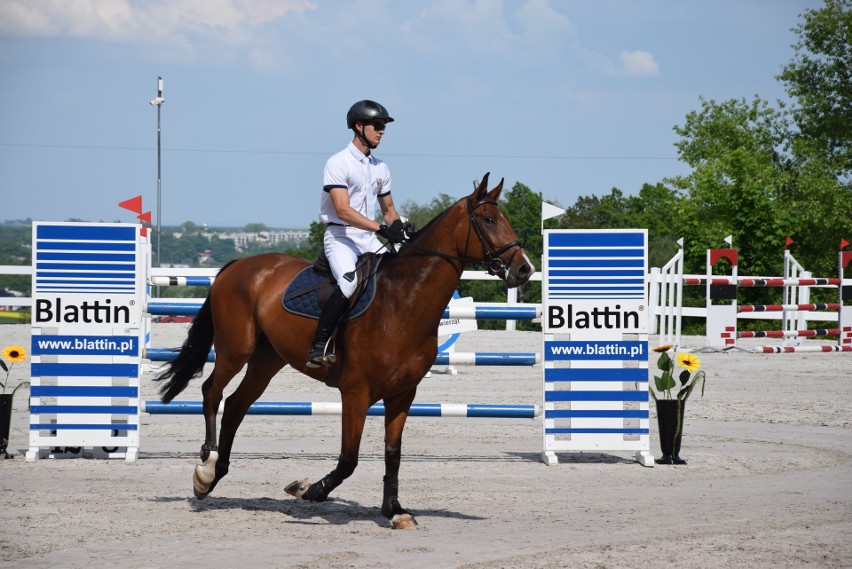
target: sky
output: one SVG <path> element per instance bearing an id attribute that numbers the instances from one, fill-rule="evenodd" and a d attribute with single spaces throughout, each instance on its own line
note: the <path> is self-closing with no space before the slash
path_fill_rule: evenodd
<path id="1" fill-rule="evenodd" d="M 718 101 L 758 96 L 770 102 L 786 99 L 784 86 L 774 78 L 793 57 L 794 27 L 805 9 L 819 9 L 817 0 L 595 0 L 0 0 L 0 220 L 136 222 L 136 216 L 117 204 L 139 195 L 157 225 L 158 164 L 161 225 L 178 225 L 186 221 L 214 226 L 306 227 L 317 218 L 325 160 L 352 140 L 344 119 L 351 104 L 365 98 L 383 103 L 394 118 L 375 154 L 390 165 L 395 205 L 426 204 L 442 194 L 461 199 L 487 171 L 494 183 L 504 177 L 506 189 L 520 182 L 549 201 L 568 208 L 581 196 L 609 194 L 614 187 L 631 196 L 646 183 L 655 184 L 690 171 L 678 158 L 674 128 L 701 105 L 701 98 Z M 158 77 L 163 77 L 163 105 L 159 108 L 160 160 L 157 153 Z"/>

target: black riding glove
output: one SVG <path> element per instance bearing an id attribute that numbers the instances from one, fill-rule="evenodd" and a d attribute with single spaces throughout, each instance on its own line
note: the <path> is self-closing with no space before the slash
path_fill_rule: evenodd
<path id="1" fill-rule="evenodd" d="M 407 238 L 404 227 L 401 221 L 397 219 L 389 226 L 382 224 L 376 233 L 393 244 L 403 243 Z"/>

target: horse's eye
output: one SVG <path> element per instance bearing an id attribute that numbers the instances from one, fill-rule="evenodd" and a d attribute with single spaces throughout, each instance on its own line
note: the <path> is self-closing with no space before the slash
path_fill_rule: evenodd
<path id="1" fill-rule="evenodd" d="M 482 219 L 488 224 L 493 224 L 494 222 L 494 218 L 491 216 L 487 215 Z"/>

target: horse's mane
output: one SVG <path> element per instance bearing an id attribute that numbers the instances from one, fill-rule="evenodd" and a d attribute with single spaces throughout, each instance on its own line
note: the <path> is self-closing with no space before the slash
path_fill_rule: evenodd
<path id="1" fill-rule="evenodd" d="M 437 215 L 428 222 L 425 226 L 411 234 L 410 237 L 411 240 L 415 240 L 422 235 L 429 231 L 432 225 L 447 214 L 452 209 L 465 198 L 462 198 L 456 202 L 452 205 Z"/>

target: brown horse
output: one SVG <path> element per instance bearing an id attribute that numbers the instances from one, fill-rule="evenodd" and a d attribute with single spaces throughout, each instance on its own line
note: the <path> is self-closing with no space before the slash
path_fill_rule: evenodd
<path id="1" fill-rule="evenodd" d="M 535 270 L 497 201 L 504 181 L 488 192 L 488 173 L 472 194 L 458 201 L 405 242 L 398 253 L 382 262 L 376 274 L 376 296 L 370 308 L 358 318 L 342 324 L 337 335 L 337 362 L 330 368 L 310 369 L 305 363 L 316 321 L 284 311 L 281 304 L 282 293 L 297 273 L 311 263 L 286 254 L 267 254 L 238 260 L 221 269 L 177 356 L 155 380 L 167 380 L 161 389 L 162 401 L 169 402 L 201 373 L 211 347 L 215 345 L 215 367 L 202 387 L 206 436 L 193 479 L 195 497 L 203 500 L 227 473 L 234 436 L 248 409 L 265 390 L 273 376 L 287 364 L 302 373 L 337 387 L 341 392 L 343 433 L 340 455 L 335 469 L 315 484 L 300 480 L 285 487 L 287 492 L 302 499 L 321 502 L 355 470 L 368 407 L 383 399 L 385 409 L 385 469 L 382 514 L 390 519 L 394 527 L 416 527 L 413 516 L 401 507 L 397 497 L 402 432 L 419 384 L 436 359 L 439 322 L 467 264 L 480 264 L 514 288 L 527 282 Z M 226 386 L 247 363 L 244 379 L 225 403 L 218 442 L 216 416 Z"/>

